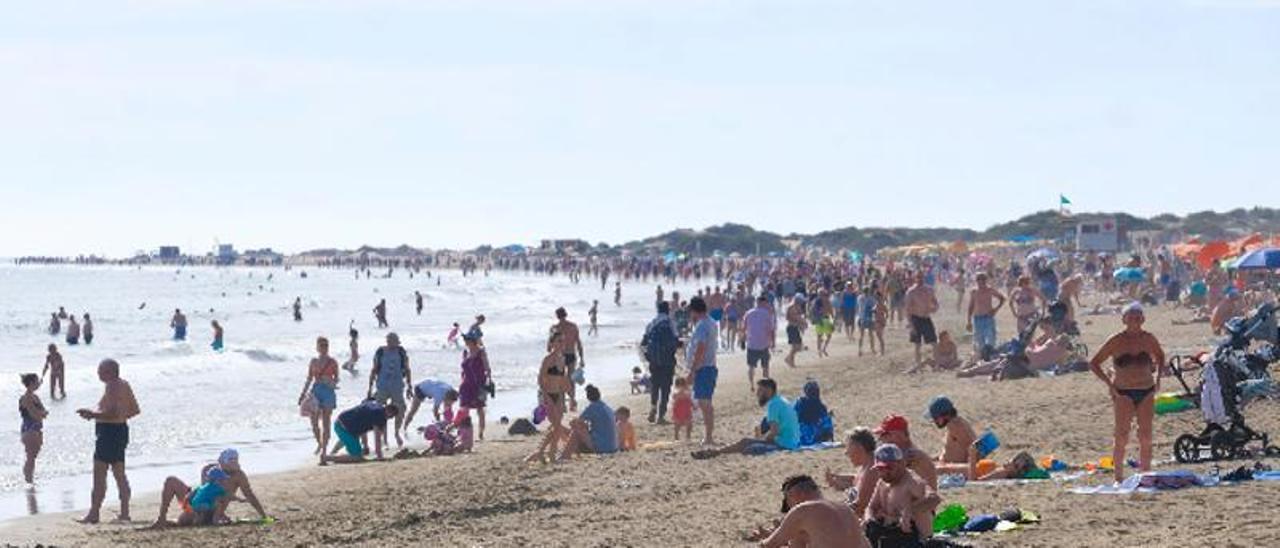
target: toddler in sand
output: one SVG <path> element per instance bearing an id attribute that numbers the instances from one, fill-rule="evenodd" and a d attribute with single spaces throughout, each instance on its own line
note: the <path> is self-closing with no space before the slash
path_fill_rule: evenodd
<path id="1" fill-rule="evenodd" d="M 680 377 L 675 380 L 675 386 L 676 390 L 672 400 L 672 417 L 676 441 L 680 439 L 680 432 L 683 427 L 686 438 L 690 440 L 693 415 L 693 401 L 689 392 L 688 383 L 684 377 Z"/>
<path id="2" fill-rule="evenodd" d="M 649 388 L 649 376 L 643 373 L 640 367 L 637 366 L 632 369 L 633 376 L 630 383 L 632 395 L 648 393 Z"/>
<path id="3" fill-rule="evenodd" d="M 616 428 L 619 440 L 618 445 L 620 451 L 634 451 L 637 449 L 636 442 L 636 436 L 634 427 L 630 421 L 631 413 L 628 407 L 624 406 L 620 406 L 615 412 Z"/>

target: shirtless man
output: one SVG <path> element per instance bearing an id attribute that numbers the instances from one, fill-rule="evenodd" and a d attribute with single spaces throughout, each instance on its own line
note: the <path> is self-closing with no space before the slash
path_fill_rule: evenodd
<path id="1" fill-rule="evenodd" d="M 421 316 L 424 306 L 424 300 L 423 296 L 419 291 L 415 291 L 415 295 L 416 311 L 417 315 Z"/>
<path id="2" fill-rule="evenodd" d="M 588 312 L 590 324 L 588 335 L 591 336 L 598 336 L 598 300 L 593 300 L 593 303 Z"/>
<path id="3" fill-rule="evenodd" d="M 883 444 L 892 444 L 901 450 L 907 466 L 934 492 L 937 488 L 937 471 L 932 457 L 915 447 L 910 437 L 908 420 L 904 417 L 895 415 L 891 415 L 886 417 L 874 431 L 879 442 Z"/>
<path id="4" fill-rule="evenodd" d="M 1017 328 L 1019 333 L 1026 329 L 1035 313 L 1039 310 L 1038 302 L 1043 303 L 1045 299 L 1038 289 L 1033 287 L 1029 276 L 1023 275 L 1018 278 L 1016 287 L 1010 294 L 1011 310 L 1017 321 Z"/>
<path id="5" fill-rule="evenodd" d="M 1006 304 L 1006 297 L 995 288 L 989 287 L 987 274 L 979 273 L 976 277 L 977 288 L 971 292 L 967 317 L 966 330 L 974 333 L 973 343 L 975 349 L 979 355 L 983 355 L 983 349 L 987 347 L 994 349 L 998 342 L 995 317 L 997 312 Z"/>
<path id="6" fill-rule="evenodd" d="M 1222 299 L 1213 309 L 1210 321 L 1210 325 L 1214 335 L 1221 335 L 1226 322 L 1235 317 L 1243 315 L 1245 311 L 1242 299 L 1238 290 L 1232 287 L 1225 290 L 1225 294 L 1226 298 Z"/>
<path id="7" fill-rule="evenodd" d="M 784 360 L 790 367 L 795 367 L 795 356 L 801 350 L 803 346 L 801 334 L 805 326 L 804 299 L 802 295 L 796 295 L 792 302 L 787 308 L 785 313 L 787 323 L 786 330 L 790 351 Z"/>
<path id="8" fill-rule="evenodd" d="M 85 313 L 83 317 L 82 329 L 83 339 L 86 345 L 91 345 L 94 337 L 94 326 L 89 314 Z"/>
<path id="9" fill-rule="evenodd" d="M 615 282 L 614 301 L 616 306 L 621 306 L 622 294 L 621 281 Z"/>
<path id="10" fill-rule="evenodd" d="M 960 417 L 951 400 L 945 396 L 936 396 L 930 403 L 925 416 L 937 427 L 944 430 L 943 449 L 937 458 L 936 470 L 940 474 L 961 474 L 970 480 L 976 479 L 975 474 L 978 457 L 974 444 L 977 439 L 976 433 L 968 421 Z"/>
<path id="11" fill-rule="evenodd" d="M 49 386 L 51 400 L 65 399 L 65 365 L 62 357 L 55 344 L 48 344 L 48 353 L 44 367 L 41 374 L 42 381 L 48 373 L 50 381 Z M 55 386 L 61 393 L 61 397 L 55 396 Z"/>
<path id="12" fill-rule="evenodd" d="M 903 451 L 894 444 L 884 444 L 876 448 L 874 468 L 880 476 L 867 509 L 865 518 L 867 538 L 874 546 L 917 546 L 932 534 L 932 508 L 937 504 L 929 499 L 937 499 L 936 494 L 931 494 L 926 484 L 907 467 Z"/>
<path id="13" fill-rule="evenodd" d="M 553 326 L 553 332 L 559 332 L 561 339 L 561 343 L 568 351 L 564 353 L 564 361 L 566 370 L 565 375 L 571 380 L 568 393 L 570 404 L 570 411 L 576 411 L 577 407 L 576 396 L 576 383 L 572 381 L 575 369 L 585 369 L 585 356 L 578 326 L 573 322 L 567 320 L 567 311 L 561 306 L 554 312 L 558 320 Z M 548 348 L 552 347 L 549 339 Z"/>
<path id="14" fill-rule="evenodd" d="M 388 323 L 386 317 L 386 303 L 385 299 L 381 299 L 380 301 L 373 309 L 374 314 L 379 328 L 388 328 Z"/>
<path id="15" fill-rule="evenodd" d="M 1075 273 L 1065 279 L 1061 284 L 1059 292 L 1059 300 L 1067 305 L 1067 313 L 1066 317 L 1067 321 L 1074 321 L 1074 314 L 1077 307 L 1083 307 L 1080 297 L 1083 288 L 1084 276 L 1080 273 Z"/>
<path id="16" fill-rule="evenodd" d="M 173 330 L 173 339 L 179 341 L 185 340 L 187 328 L 187 319 L 180 309 L 176 309 L 171 320 L 171 327 Z"/>
<path id="17" fill-rule="evenodd" d="M 301 302 L 300 297 L 297 297 L 292 305 L 293 314 L 293 318 L 295 322 L 301 322 L 303 318 L 301 312 Z"/>
<path id="18" fill-rule="evenodd" d="M 708 287 L 708 295 L 706 299 L 711 319 L 717 322 L 723 321 L 723 316 L 726 299 L 719 286 L 716 285 L 713 293 Z"/>
<path id="19" fill-rule="evenodd" d="M 91 495 L 91 507 L 86 515 L 79 522 L 87 524 L 99 523 L 102 504 L 106 494 L 106 474 L 109 467 L 115 479 L 122 507 L 116 521 L 130 522 L 129 507 L 131 492 L 125 469 L 125 453 L 129 439 L 128 420 L 140 414 L 140 409 L 130 385 L 119 376 L 119 365 L 115 360 L 105 359 L 98 365 L 98 376 L 105 386 L 104 393 L 96 409 L 80 409 L 76 412 L 82 419 L 95 421 L 96 438 L 94 455 L 93 484 Z"/>
<path id="20" fill-rule="evenodd" d="M 939 310 L 939 304 L 933 289 L 925 284 L 924 273 L 920 271 L 915 274 L 914 284 L 907 290 L 905 297 L 905 307 L 910 323 L 910 331 L 909 340 L 914 346 L 916 369 L 920 369 L 923 360 L 921 350 L 922 344 L 935 345 L 937 341 L 936 331 L 930 316 Z"/>
<path id="21" fill-rule="evenodd" d="M 771 534 L 761 540 L 759 546 L 770 548 L 785 546 L 871 548 L 862 529 L 860 520 L 848 505 L 824 499 L 820 489 L 812 478 L 806 475 L 788 477 L 782 486 L 783 498 L 782 510 L 785 516 Z M 764 531 L 759 531 L 750 539 L 755 540 L 763 536 Z"/>

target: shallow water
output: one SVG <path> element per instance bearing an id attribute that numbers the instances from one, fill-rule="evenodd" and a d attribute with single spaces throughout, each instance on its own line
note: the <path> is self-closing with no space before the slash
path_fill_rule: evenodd
<path id="1" fill-rule="evenodd" d="M 255 474 L 311 464 L 313 444 L 308 420 L 299 416 L 296 404 L 317 335 L 329 336 L 333 355 L 341 362 L 348 357 L 346 328 L 352 319 L 361 335 L 360 376 L 343 375 L 338 394 L 340 410 L 359 402 L 365 392 L 370 359 L 387 331 L 376 329 L 371 310 L 380 298 L 388 299 L 388 320 L 409 352 L 414 381 L 434 377 L 458 384 L 460 353 L 444 344 L 452 321 L 467 327 L 476 313 L 486 313 L 485 338 L 499 394 L 490 401 L 489 432 L 500 433 L 496 417 L 526 415 L 536 402 L 533 393 L 536 372 L 555 307 L 564 305 L 586 335 L 587 311 L 593 299 L 600 299 L 600 336 L 585 339 L 588 381 L 611 387 L 624 386 L 638 360 L 634 346 L 652 313 L 653 285 L 624 284 L 624 307 L 614 307 L 612 288 L 601 292 L 598 280 L 574 284 L 563 278 L 497 272 L 464 277 L 455 271 L 443 271 L 440 285 L 423 273 L 411 279 L 405 271 L 389 279 L 354 279 L 353 272 L 311 269 L 57 267 L 0 265 L 0 345 L 7 357 L 0 365 L 0 382 L 14 406 L 22 391 L 17 374 L 40 371 L 49 342 L 57 343 L 67 365 L 67 400 L 53 402 L 45 385 L 39 392 L 51 414 L 44 426 L 44 448 L 37 462 L 36 490 L 26 490 L 21 477 L 23 454 L 16 408 L 0 426 L 0 456 L 0 520 L 40 512 L 76 510 L 87 506 L 94 426 L 73 414 L 75 409 L 94 406 L 101 392 L 95 365 L 104 357 L 117 358 L 139 401 L 143 413 L 132 421 L 128 465 L 135 495 L 157 490 L 164 476 L 192 477 L 224 447 L 238 447 L 244 467 Z M 89 311 L 96 325 L 94 345 L 67 346 L 63 340 L 47 334 L 50 315 L 61 306 L 77 317 Z M 173 342 L 168 324 L 174 308 L 181 308 L 189 319 L 188 341 Z M 217 319 L 225 328 L 225 351 L 212 352 L 210 319 Z M 303 322 L 292 321 L 291 305 L 295 296 L 303 299 Z M 414 313 L 414 290 L 427 296 L 422 316 Z M 116 508 L 114 485 L 108 489 L 106 509 Z"/>

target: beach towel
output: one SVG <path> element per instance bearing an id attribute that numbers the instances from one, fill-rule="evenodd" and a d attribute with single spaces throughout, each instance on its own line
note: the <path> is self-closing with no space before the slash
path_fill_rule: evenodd
<path id="1" fill-rule="evenodd" d="M 1118 484 L 1071 488 L 1070 492 L 1077 494 L 1114 494 L 1155 493 L 1161 491 L 1176 490 L 1196 486 L 1211 486 L 1219 484 L 1216 478 L 1206 478 L 1185 470 L 1163 471 L 1142 473 L 1131 476 Z"/>

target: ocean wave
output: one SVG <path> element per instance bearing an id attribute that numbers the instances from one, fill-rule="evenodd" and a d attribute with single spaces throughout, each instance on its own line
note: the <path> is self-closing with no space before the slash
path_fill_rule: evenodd
<path id="1" fill-rule="evenodd" d="M 290 360 L 289 357 L 273 353 L 260 349 L 237 350 L 232 351 L 242 354 L 251 360 L 257 362 L 265 362 L 282 363 Z"/>

